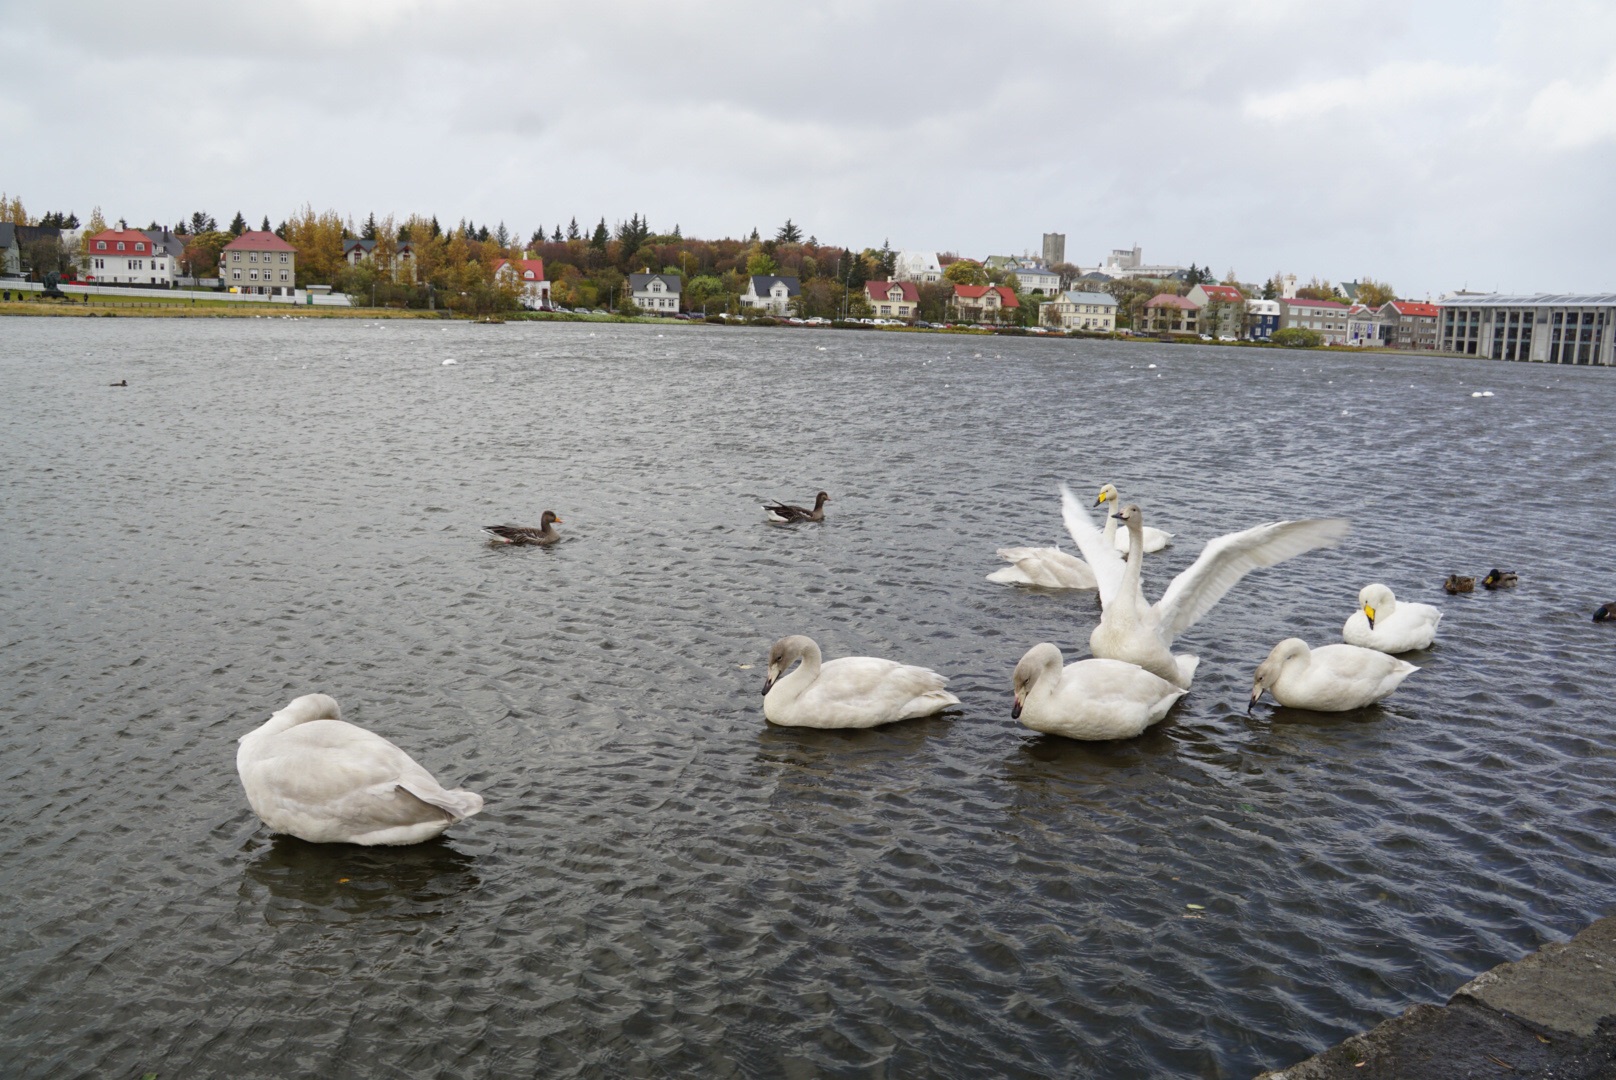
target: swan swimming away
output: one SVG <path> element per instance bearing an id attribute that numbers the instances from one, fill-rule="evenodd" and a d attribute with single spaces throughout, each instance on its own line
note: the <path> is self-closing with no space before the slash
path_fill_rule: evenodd
<path id="1" fill-rule="evenodd" d="M 875 657 L 846 657 L 824 662 L 819 646 L 810 637 L 795 635 L 777 640 L 770 649 L 766 683 L 763 688 L 765 717 L 769 722 L 783 726 L 827 729 L 872 727 L 901 720 L 932 715 L 960 702 L 956 696 L 945 689 L 948 679 L 929 669 Z M 798 667 L 785 674 L 799 660 Z"/>
<path id="2" fill-rule="evenodd" d="M 1143 552 L 1148 553 L 1156 552 L 1168 546 L 1174 535 L 1158 528 L 1146 527 L 1143 530 Z M 1128 552 L 1128 538 L 1125 531 L 1120 533 L 1117 529 L 1115 516 L 1108 513 L 1105 521 L 1104 534 L 1118 552 Z M 1114 485 L 1107 483 L 1101 488 L 1093 506 L 1098 507 L 1108 502 L 1115 506 L 1120 505 L 1120 494 Z"/>
<path id="3" fill-rule="evenodd" d="M 1142 517 L 1139 507 L 1131 504 L 1118 512 L 1129 536 L 1129 552 L 1125 562 L 1105 540 L 1080 502 L 1065 485 L 1061 486 L 1063 519 L 1083 555 L 1096 574 L 1102 607 L 1102 620 L 1090 635 L 1090 648 L 1096 657 L 1132 662 L 1183 689 L 1189 688 L 1199 658 L 1171 653 L 1173 641 L 1208 612 L 1240 579 L 1255 568 L 1270 566 L 1314 549 L 1339 543 L 1351 527 L 1345 519 L 1315 519 L 1273 522 L 1212 539 L 1189 567 L 1176 576 L 1155 605 L 1146 604 L 1141 587 Z"/>
<path id="4" fill-rule="evenodd" d="M 1052 643 L 1040 643 L 1028 651 L 1016 666 L 1012 680 L 1015 703 L 1011 715 L 1032 730 L 1083 740 L 1104 740 L 1133 738 L 1160 720 L 1187 691 L 1133 664 L 1111 659 L 1087 659 L 1063 666 L 1060 650 Z"/>
<path id="5" fill-rule="evenodd" d="M 296 698 L 259 727 L 238 739 L 237 769 L 249 804 L 269 829 L 315 843 L 343 842 L 364 845 L 407 845 L 427 840 L 484 809 L 482 796 L 466 790 L 446 790 L 404 751 L 380 736 L 342 720 L 338 703 L 326 694 L 310 694 Z"/>
<path id="6" fill-rule="evenodd" d="M 1385 698 L 1419 667 L 1383 652 L 1348 644 L 1331 644 L 1313 650 L 1300 638 L 1289 638 L 1276 645 L 1255 672 L 1248 713 L 1266 691 L 1281 705 L 1318 711 L 1337 712 L 1361 708 Z"/>
<path id="7" fill-rule="evenodd" d="M 1391 654 L 1395 654 L 1428 648 L 1433 642 L 1443 612 L 1431 605 L 1409 602 L 1399 603 L 1389 587 L 1377 583 L 1364 586 L 1359 595 L 1360 609 L 1348 617 L 1343 628 L 1343 638 L 1346 643 Z"/>
<path id="8" fill-rule="evenodd" d="M 1013 564 L 987 575 L 987 580 L 995 583 L 1059 589 L 1095 589 L 1097 584 L 1093 570 L 1079 558 L 1061 550 L 1057 544 L 1052 547 L 1010 547 L 998 549 L 996 555 Z"/>

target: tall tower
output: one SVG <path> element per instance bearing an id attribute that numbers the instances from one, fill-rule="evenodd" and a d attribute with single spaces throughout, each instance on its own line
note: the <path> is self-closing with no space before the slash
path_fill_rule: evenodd
<path id="1" fill-rule="evenodd" d="M 1045 233 L 1043 237 L 1043 262 L 1046 267 L 1065 262 L 1065 235 L 1057 233 Z"/>

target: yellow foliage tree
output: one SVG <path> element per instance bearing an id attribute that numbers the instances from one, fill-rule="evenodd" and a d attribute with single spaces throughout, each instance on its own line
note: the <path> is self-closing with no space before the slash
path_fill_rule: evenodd
<path id="1" fill-rule="evenodd" d="M 343 267 L 343 219 L 334 211 L 327 211 L 317 214 L 307 202 L 302 210 L 287 221 L 285 240 L 296 249 L 297 285 L 302 286 L 309 283 L 333 284 L 337 275 Z"/>
<path id="2" fill-rule="evenodd" d="M 15 225 L 28 226 L 36 223 L 26 214 L 20 195 L 8 197 L 5 192 L 0 192 L 0 223 L 9 223 Z"/>

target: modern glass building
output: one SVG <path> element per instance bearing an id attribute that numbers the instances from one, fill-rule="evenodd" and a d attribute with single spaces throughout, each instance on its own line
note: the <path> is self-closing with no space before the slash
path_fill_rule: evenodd
<path id="1" fill-rule="evenodd" d="M 1611 365 L 1616 362 L 1616 293 L 1609 294 L 1459 295 L 1439 301 L 1439 351 L 1497 359 L 1584 365 Z"/>

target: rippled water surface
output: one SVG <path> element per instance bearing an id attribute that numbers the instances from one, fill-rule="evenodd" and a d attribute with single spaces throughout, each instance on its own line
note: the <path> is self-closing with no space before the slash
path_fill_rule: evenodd
<path id="1" fill-rule="evenodd" d="M 1476 972 L 1572 933 L 1616 903 L 1612 629 L 1588 620 L 1616 591 L 1610 544 L 1616 387 L 1610 372 L 1484 362 L 1014 339 L 689 327 L 6 319 L 0 326 L 0 604 L 1 1073 L 7 1076 L 1145 1076 L 1239 1077 L 1296 1060 L 1417 1002 L 1440 1001 Z M 1177 542 L 1145 565 L 1152 596 L 1210 537 L 1274 517 L 1343 513 L 1356 523 L 1347 545 L 1250 576 L 1181 642 L 1203 660 L 1193 691 L 1159 728 L 1124 744 L 1087 744 L 1034 735 L 1010 719 L 1009 671 L 1028 646 L 1050 639 L 1078 658 L 1098 615 L 1094 595 L 1019 591 L 986 583 L 997 546 L 1057 538 L 1059 480 L 1089 493 L 1112 480 Z M 247 808 L 234 771 L 235 740 L 296 694 L 318 690 L 489 806 L 442 841 L 400 850 L 318 846 L 269 835 Z M 1438 644 L 1386 705 L 1341 717 L 1244 705 L 1254 667 L 1281 636 L 1335 641 L 1362 585 L 1377 580 L 1446 612 Z M 948 673 L 964 705 L 947 716 L 850 734 L 768 728 L 759 697 L 768 642 L 792 631 L 816 636 L 828 655 L 884 654 Z M 489 548 L 477 528 L 554 508 L 568 539 L 552 550 Z M 762 499 L 808 500 L 821 487 L 834 495 L 825 526 L 764 525 Z M 1517 570 L 1516 591 L 1445 597 L 1444 576 Z"/>

